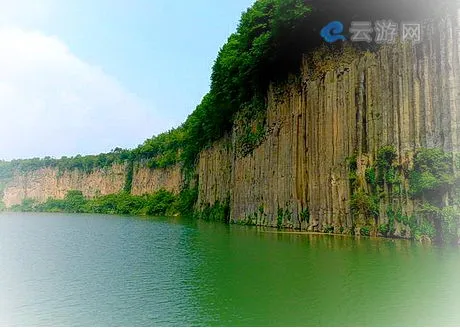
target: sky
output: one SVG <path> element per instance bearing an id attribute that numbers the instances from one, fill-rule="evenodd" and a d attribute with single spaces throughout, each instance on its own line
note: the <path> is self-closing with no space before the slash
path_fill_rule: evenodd
<path id="1" fill-rule="evenodd" d="M 252 4 L 252 0 L 30 0 L 0 0 L 0 159 L 28 158 L 50 156 L 55 157 L 105 153 L 116 147 L 131 148 L 141 144 L 144 140 L 181 124 L 195 108 L 209 89 L 211 68 L 220 48 L 236 29 L 241 13 Z"/>

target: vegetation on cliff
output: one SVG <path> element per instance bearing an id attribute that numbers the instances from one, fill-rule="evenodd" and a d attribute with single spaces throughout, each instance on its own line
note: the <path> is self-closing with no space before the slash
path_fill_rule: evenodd
<path id="1" fill-rule="evenodd" d="M 404 167 L 398 163 L 396 149 L 392 146 L 387 146 L 379 149 L 375 164 L 365 168 L 365 183 L 358 178 L 356 158 L 351 159 L 349 168 L 352 193 L 350 205 L 354 218 L 354 224 L 361 226 L 360 235 L 369 235 L 372 230 L 383 236 L 435 240 L 449 243 L 458 241 L 460 237 L 460 199 L 458 191 L 460 184 L 460 177 L 458 173 L 458 155 L 435 148 L 427 149 L 421 148 L 415 153 L 411 167 Z M 413 200 L 415 207 L 412 213 L 408 213 L 406 203 L 408 199 Z M 383 205 L 386 222 L 377 226 Z"/>
<path id="2" fill-rule="evenodd" d="M 132 152 L 121 148 L 116 148 L 109 153 L 105 153 L 97 155 L 89 155 L 85 156 L 77 155 L 73 157 L 68 157 L 64 156 L 59 159 L 51 158 L 51 157 L 27 159 L 21 159 L 9 161 L 0 161 L 0 180 L 11 178 L 16 170 L 19 173 L 23 173 L 32 171 L 47 167 L 57 168 L 59 171 L 74 170 L 76 169 L 85 172 L 89 172 L 95 169 L 109 167 L 117 163 L 123 163 L 128 160 L 132 159 Z"/>

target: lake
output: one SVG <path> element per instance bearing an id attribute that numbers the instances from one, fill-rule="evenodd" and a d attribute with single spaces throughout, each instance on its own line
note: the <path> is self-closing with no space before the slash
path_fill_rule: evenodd
<path id="1" fill-rule="evenodd" d="M 460 250 L 455 247 L 426 246 L 407 241 L 282 233 L 267 229 L 210 223 L 177 218 L 144 218 L 90 215 L 0 213 L 0 325 L 81 326 L 263 326 L 406 325 L 460 325 Z"/>

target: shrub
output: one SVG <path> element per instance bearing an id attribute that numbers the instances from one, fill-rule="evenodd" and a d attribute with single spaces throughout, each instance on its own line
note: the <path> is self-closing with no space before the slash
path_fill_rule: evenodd
<path id="1" fill-rule="evenodd" d="M 84 212 L 84 208 L 87 202 L 81 191 L 75 190 L 70 190 L 72 191 L 68 191 L 64 199 L 64 204 L 65 210 L 66 212 L 75 213 L 80 213 Z"/>
<path id="2" fill-rule="evenodd" d="M 417 152 L 414 158 L 414 166 L 410 173 L 410 191 L 414 196 L 425 194 L 438 195 L 445 191 L 450 186 L 454 183 L 455 179 L 453 168 L 453 159 L 452 155 L 443 151 L 444 150 L 433 148 L 435 149 L 422 149 Z"/>
<path id="3" fill-rule="evenodd" d="M 147 196 L 146 203 L 144 207 L 146 210 L 146 214 L 151 215 L 165 215 L 172 206 L 176 199 L 175 198 L 174 194 L 164 189 L 161 189 L 155 193 Z"/>
<path id="4" fill-rule="evenodd" d="M 390 184 L 394 183 L 396 178 L 396 172 L 394 167 L 394 163 L 397 157 L 397 153 L 395 147 L 391 146 L 386 146 L 378 149 L 377 159 L 376 163 L 378 172 L 378 177 L 377 181 L 381 186 L 385 181 Z"/>
<path id="5" fill-rule="evenodd" d="M 301 211 L 299 215 L 300 221 L 300 223 L 305 222 L 308 224 L 309 224 L 310 220 L 310 212 L 308 207 Z"/>
<path id="6" fill-rule="evenodd" d="M 363 215 L 366 217 L 371 217 L 376 218 L 379 214 L 379 199 L 373 195 L 369 195 L 360 189 L 353 194 L 351 200 L 350 205 L 352 210 L 354 214 L 359 215 Z"/>
<path id="7" fill-rule="evenodd" d="M 14 205 L 9 208 L 13 211 L 22 212 L 30 212 L 35 211 L 36 202 L 34 199 L 28 198 L 26 198 L 22 200 L 21 204 Z"/>
<path id="8" fill-rule="evenodd" d="M 414 236 L 416 240 L 422 240 L 424 236 L 425 237 L 429 238 L 430 240 L 434 240 L 436 236 L 436 230 L 433 224 L 427 220 L 423 219 L 417 226 L 414 232 Z"/>
<path id="9" fill-rule="evenodd" d="M 366 227 L 361 227 L 360 230 L 360 235 L 363 236 L 370 236 L 370 234 L 371 228 L 368 226 L 364 226 Z"/>
<path id="10" fill-rule="evenodd" d="M 196 187 L 194 188 L 184 188 L 179 194 L 174 205 L 173 206 L 177 211 L 179 213 L 184 216 L 191 215 L 194 211 L 194 206 L 198 198 L 198 188 Z"/>
<path id="11" fill-rule="evenodd" d="M 230 212 L 229 201 L 227 200 L 222 203 L 218 201 L 212 205 L 208 204 L 200 211 L 195 213 L 196 217 L 203 220 L 213 222 L 218 222 L 229 223 L 230 219 Z"/>
<path id="12" fill-rule="evenodd" d="M 134 164 L 132 160 L 129 160 L 126 166 L 126 175 L 124 187 L 124 191 L 131 194 L 132 186 L 134 171 Z"/>
<path id="13" fill-rule="evenodd" d="M 278 207 L 277 214 L 277 228 L 280 229 L 282 228 L 284 220 L 284 212 L 282 208 Z"/>
<path id="14" fill-rule="evenodd" d="M 390 227 L 389 224 L 382 224 L 378 227 L 378 231 L 381 235 L 385 236 L 389 236 L 388 235 L 390 231 Z"/>
<path id="15" fill-rule="evenodd" d="M 444 241 L 450 243 L 455 243 L 459 241 L 460 235 L 460 212 L 458 208 L 450 206 L 444 208 L 440 210 L 440 214 L 442 231 L 442 237 Z"/>
<path id="16" fill-rule="evenodd" d="M 372 186 L 376 186 L 377 182 L 376 176 L 376 172 L 374 167 L 369 167 L 371 168 L 367 168 L 365 172 L 366 181 Z"/>

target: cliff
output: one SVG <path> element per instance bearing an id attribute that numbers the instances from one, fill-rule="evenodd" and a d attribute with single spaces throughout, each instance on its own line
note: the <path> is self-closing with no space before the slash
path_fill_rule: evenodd
<path id="1" fill-rule="evenodd" d="M 137 195 L 151 194 L 156 192 L 161 189 L 167 190 L 176 194 L 180 191 L 182 183 L 181 167 L 178 165 L 170 167 L 171 168 L 155 169 L 149 168 L 139 163 L 134 165 L 131 193 Z"/>
<path id="2" fill-rule="evenodd" d="M 125 186 L 129 169 L 129 165 L 125 164 L 115 164 L 106 168 L 93 170 L 89 172 L 85 172 L 81 170 L 68 170 L 61 172 L 56 168 L 45 168 L 25 173 L 20 173 L 16 172 L 11 180 L 5 183 L 2 200 L 7 208 L 19 204 L 25 199 L 30 198 L 42 203 L 49 198 L 63 199 L 68 191 L 73 190 L 77 190 L 81 191 L 85 197 L 92 198 L 99 195 L 115 194 L 125 190 Z M 163 169 L 151 169 L 140 163 L 133 164 L 132 181 L 132 186 L 131 193 L 135 195 L 151 194 L 161 189 L 164 189 L 175 193 L 179 192 L 182 181 L 179 166 Z"/>
<path id="3" fill-rule="evenodd" d="M 81 190 L 86 197 L 93 197 L 99 194 L 103 195 L 106 194 L 116 193 L 122 190 L 125 182 L 125 165 L 115 165 L 105 169 L 99 169 L 95 171 L 87 173 L 79 170 L 60 172 L 54 168 L 45 168 L 21 174 L 15 174 L 12 180 L 6 184 L 3 194 L 3 201 L 7 208 L 13 205 L 20 204 L 23 199 L 30 198 L 42 203 L 49 198 L 63 199 L 68 190 Z"/>
<path id="4" fill-rule="evenodd" d="M 199 209 L 229 199 L 230 215 L 232 221 L 275 226 L 298 227 L 305 221 L 303 228 L 307 230 L 345 232 L 366 225 L 377 226 L 388 222 L 387 207 L 400 207 L 405 215 L 410 216 L 414 211 L 414 200 L 410 198 L 407 190 L 408 176 L 402 174 L 411 168 L 415 152 L 422 148 L 438 148 L 448 152 L 459 152 L 460 98 L 459 94 L 460 78 L 458 20 L 454 16 L 426 24 L 422 44 L 385 46 L 377 52 L 361 54 L 348 49 L 334 55 L 323 51 L 305 58 L 301 74 L 291 82 L 281 86 L 273 86 L 269 89 L 264 138 L 249 154 L 240 154 L 238 147 L 242 126 L 235 125 L 231 136 L 201 154 L 199 164 Z M 393 165 L 401 175 L 400 192 L 392 193 L 392 184 L 385 182 L 383 186 L 386 197 L 379 202 L 379 217 L 376 223 L 352 213 L 351 202 L 354 194 L 359 190 L 370 194 L 372 187 L 365 175 L 376 163 L 379 150 L 392 145 L 396 151 L 396 161 Z M 396 234 L 404 236 L 408 228 L 396 223 Z M 356 161 L 354 168 L 350 168 L 350 160 Z"/>

